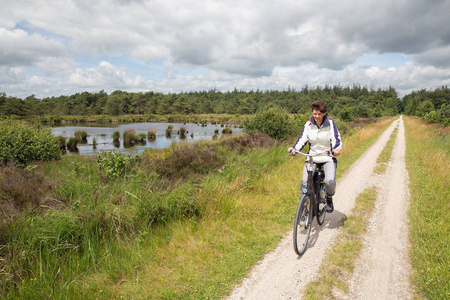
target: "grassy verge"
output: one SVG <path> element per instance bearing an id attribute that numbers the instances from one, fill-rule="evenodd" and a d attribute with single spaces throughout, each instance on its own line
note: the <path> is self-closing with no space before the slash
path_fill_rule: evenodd
<path id="1" fill-rule="evenodd" d="M 336 240 L 337 241 L 327 253 L 327 260 L 322 263 L 319 270 L 319 278 L 313 281 L 309 282 L 305 288 L 304 294 L 307 299 L 324 299 L 334 294 L 348 293 L 348 278 L 352 276 L 356 261 L 360 254 L 363 246 L 364 236 L 367 231 L 368 221 L 373 213 L 377 196 L 377 189 L 374 187 L 368 187 L 355 199 L 355 205 L 349 215 L 345 220 Z M 395 129 L 390 138 L 377 159 L 377 165 L 374 170 L 374 173 L 381 174 L 386 171 L 386 165 L 392 155 L 392 151 L 397 135 L 397 129 Z"/>
<path id="2" fill-rule="evenodd" d="M 341 177 L 350 167 L 378 138 L 390 125 L 396 118 L 391 117 L 385 119 L 380 122 L 372 124 L 359 130 L 355 132 L 348 138 L 343 138 L 343 146 L 338 163 L 337 174 L 337 178 Z"/>
<path id="3" fill-rule="evenodd" d="M 409 212 L 410 226 L 410 240 L 411 246 L 410 253 L 411 261 L 414 271 L 412 280 L 417 289 L 418 296 L 428 299 L 441 299 L 450 298 L 450 246 L 450 170 L 449 166 L 450 156 L 450 128 L 427 124 L 417 118 L 405 117 L 406 145 L 406 161 L 410 182 L 409 186 L 411 203 Z"/>
<path id="4" fill-rule="evenodd" d="M 224 144 L 217 146 L 199 145 L 196 149 L 172 150 L 165 154 L 151 153 L 156 157 L 170 158 L 175 153 L 171 165 L 142 164 L 131 173 L 117 179 L 106 179 L 93 159 L 76 157 L 38 166 L 35 171 L 42 172 L 53 189 L 40 213 L 30 213 L 27 218 L 17 218 L 8 228 L 8 233 L 0 237 L 10 241 L 0 251 L 2 265 L 1 276 L 2 296 L 25 299 L 46 298 L 81 298 L 85 299 L 106 298 L 165 299 L 192 299 L 221 298 L 231 291 L 233 286 L 243 278 L 255 263 L 276 246 L 286 231 L 291 228 L 297 202 L 299 184 L 298 179 L 302 163 L 286 157 L 286 146 L 257 147 L 242 149 L 242 145 L 233 145 L 227 150 Z M 345 137 L 339 168 L 341 175 L 363 153 L 392 120 L 384 120 Z M 180 178 L 169 178 L 177 173 L 169 173 L 165 178 L 158 170 L 206 162 L 214 166 L 216 151 L 228 159 L 223 167 L 204 176 L 196 174 L 192 177 L 183 168 L 178 173 L 187 175 Z M 199 173 L 205 168 L 197 165 Z M 188 160 L 197 156 L 198 160 Z"/>

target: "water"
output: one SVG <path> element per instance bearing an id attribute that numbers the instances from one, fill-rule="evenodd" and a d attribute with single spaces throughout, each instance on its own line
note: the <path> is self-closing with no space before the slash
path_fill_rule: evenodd
<path id="1" fill-rule="evenodd" d="M 85 131 L 87 134 L 87 144 L 77 144 L 78 152 L 71 152 L 67 151 L 67 155 L 95 155 L 100 152 L 105 151 L 116 151 L 125 152 L 131 154 L 138 154 L 149 148 L 156 149 L 169 148 L 172 143 L 189 143 L 201 140 L 212 140 L 216 129 L 219 130 L 218 137 L 222 136 L 222 131 L 225 127 L 209 124 L 204 127 L 200 125 L 192 123 L 158 123 L 148 122 L 146 123 L 131 123 L 114 125 L 109 123 L 107 124 L 91 124 L 73 125 L 53 127 L 52 132 L 54 136 L 74 137 L 76 131 Z M 123 143 L 123 133 L 133 128 L 137 134 L 144 133 L 147 135 L 149 130 L 156 130 L 156 139 L 152 141 L 145 139 L 145 143 L 125 147 Z M 118 130 L 120 134 L 120 144 L 114 145 L 112 136 Z M 185 139 L 177 133 L 181 127 L 186 127 Z M 166 130 L 170 124 L 173 128 L 170 138 L 166 136 Z M 238 134 L 242 133 L 242 129 L 231 127 L 233 134 Z M 96 141 L 96 147 L 93 146 L 94 137 Z"/>

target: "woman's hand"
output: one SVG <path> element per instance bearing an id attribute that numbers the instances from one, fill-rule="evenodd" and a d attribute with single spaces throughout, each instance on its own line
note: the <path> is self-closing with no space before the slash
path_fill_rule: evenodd
<path id="1" fill-rule="evenodd" d="M 289 149 L 287 150 L 289 154 L 290 154 L 293 149 L 294 151 L 294 148 L 293 147 L 289 147 L 291 148 L 287 148 Z"/>
<path id="2" fill-rule="evenodd" d="M 338 149 L 334 149 L 333 151 L 332 149 L 332 154 L 335 156 L 339 156 L 340 152 L 340 150 Z"/>

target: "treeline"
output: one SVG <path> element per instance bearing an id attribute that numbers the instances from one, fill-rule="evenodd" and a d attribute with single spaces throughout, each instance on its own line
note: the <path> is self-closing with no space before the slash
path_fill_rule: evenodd
<path id="1" fill-rule="evenodd" d="M 450 93 L 447 86 L 443 86 L 432 91 L 422 90 L 413 92 L 399 100 L 397 91 L 392 87 L 374 90 L 358 84 L 350 86 L 343 86 L 337 85 L 311 88 L 306 85 L 300 90 L 290 89 L 281 91 L 271 90 L 242 91 L 236 89 L 226 92 L 216 90 L 175 93 L 166 94 L 154 92 L 144 92 L 134 93 L 117 90 L 108 95 L 104 90 L 95 93 L 83 92 L 68 96 L 50 97 L 39 99 L 32 95 L 24 99 L 8 96 L 4 93 L 0 93 L 0 115 L 27 117 L 49 115 L 81 116 L 104 115 L 116 116 L 120 115 L 147 114 L 163 115 L 172 114 L 188 115 L 193 114 L 239 114 L 243 115 L 256 113 L 258 109 L 274 106 L 285 109 L 290 113 L 296 114 L 309 112 L 311 102 L 318 99 L 326 101 L 329 106 L 329 113 L 346 121 L 350 121 L 356 117 L 370 117 L 391 116 L 401 113 L 423 117 L 428 114 L 427 118 L 439 122 L 448 117 L 448 112 L 450 105 Z"/>
<path id="2" fill-rule="evenodd" d="M 411 94 L 407 95 L 402 99 L 405 107 L 404 112 L 406 115 L 419 116 L 428 122 L 445 124 L 446 126 L 450 125 L 450 89 L 446 86 L 442 86 L 432 91 L 428 91 L 424 89 L 417 91 L 413 91 Z"/>
<path id="3" fill-rule="evenodd" d="M 330 114 L 342 117 L 349 120 L 355 117 L 377 117 L 387 115 L 395 115 L 403 111 L 403 106 L 394 88 L 372 90 L 354 83 L 354 85 L 344 87 L 339 85 L 310 88 L 306 85 L 301 90 L 289 89 L 281 91 L 271 90 L 242 91 L 236 89 L 232 91 L 224 92 L 216 90 L 188 92 L 166 94 L 154 92 L 146 92 L 132 93 L 124 91 L 114 91 L 109 95 L 103 91 L 94 93 L 84 92 L 68 96 L 50 97 L 39 99 L 32 95 L 24 99 L 8 96 L 4 93 L 0 94 L 0 114 L 23 117 L 49 115 L 75 115 L 79 116 L 100 115 L 149 114 L 163 115 L 170 114 L 253 114 L 259 109 L 274 106 L 285 109 L 292 114 L 310 112 L 310 103 L 315 100 L 320 99 L 328 102 Z"/>

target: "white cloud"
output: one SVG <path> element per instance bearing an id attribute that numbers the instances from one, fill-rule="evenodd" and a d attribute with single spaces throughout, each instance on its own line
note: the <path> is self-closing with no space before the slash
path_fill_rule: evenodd
<path id="1" fill-rule="evenodd" d="M 0 65 L 9 65 L 13 66 L 22 65 L 29 65 L 48 57 L 60 57 L 65 55 L 66 53 L 64 46 L 59 42 L 47 39 L 38 34 L 29 34 L 23 30 L 19 29 L 9 30 L 4 28 L 0 28 L 0 39 L 2 42 L 2 50 L 0 53 Z"/>
<path id="2" fill-rule="evenodd" d="M 123 90 L 150 89 L 169 91 L 191 90 L 195 87 L 206 89 L 213 87 L 224 89 L 268 89 L 321 84 L 351 84 L 356 82 L 377 88 L 391 85 L 402 90 L 437 86 L 448 82 L 450 43 L 450 1 L 438 0 L 434 1 L 346 0 L 339 1 L 323 0 L 319 1 L 219 0 L 213 1 L 151 0 L 47 1 L 16 0 L 4 3 L 0 12 L 0 39 L 2 43 L 0 54 L 1 83 L 0 88 L 11 94 L 23 94 L 36 87 L 36 95 L 56 95 L 62 89 L 77 92 L 87 89 Z M 363 67 L 355 65 L 368 55 L 379 57 Z M 408 63 L 386 54 L 406 55 L 412 61 Z M 127 61 L 149 68 L 131 66 Z M 37 75 L 43 82 L 31 81 Z M 160 64 L 162 68 L 154 68 L 154 64 Z"/>

